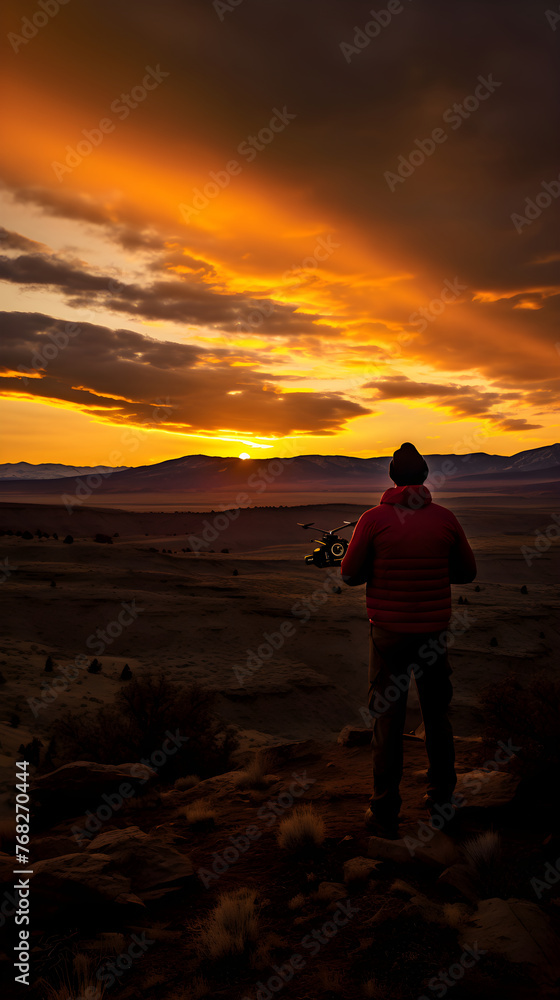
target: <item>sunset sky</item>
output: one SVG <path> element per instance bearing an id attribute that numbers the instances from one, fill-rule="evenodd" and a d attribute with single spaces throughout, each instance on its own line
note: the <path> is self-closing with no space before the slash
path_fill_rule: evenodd
<path id="1" fill-rule="evenodd" d="M 1 461 L 136 465 L 192 454 L 265 457 L 304 454 L 387 455 L 407 439 L 423 453 L 483 451 L 506 455 L 559 441 L 559 176 L 557 78 L 560 22 L 533 0 L 347 2 L 343 0 L 160 0 L 66 0 L 28 0 L 4 6 L 1 277 L 3 294 L 0 363 L 4 440 Z"/>

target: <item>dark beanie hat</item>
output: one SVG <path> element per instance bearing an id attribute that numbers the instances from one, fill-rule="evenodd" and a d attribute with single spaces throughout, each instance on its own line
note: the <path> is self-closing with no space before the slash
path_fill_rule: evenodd
<path id="1" fill-rule="evenodd" d="M 426 462 L 412 443 L 406 442 L 401 445 L 400 449 L 395 451 L 389 469 L 390 478 L 398 485 L 402 486 L 412 484 L 422 484 L 427 477 L 429 470 Z"/>

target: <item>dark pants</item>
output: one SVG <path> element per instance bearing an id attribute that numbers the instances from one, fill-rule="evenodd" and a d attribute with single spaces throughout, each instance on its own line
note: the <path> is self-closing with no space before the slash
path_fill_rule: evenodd
<path id="1" fill-rule="evenodd" d="M 399 633 L 370 624 L 369 691 L 369 711 L 374 716 L 372 741 L 373 761 L 373 794 L 370 805 L 376 819 L 383 823 L 393 823 L 397 820 L 402 800 L 399 791 L 403 768 L 403 733 L 410 676 L 414 672 L 424 724 L 426 748 L 429 762 L 427 791 L 430 800 L 441 803 L 449 801 L 456 785 L 455 758 L 452 729 L 448 714 L 452 690 L 446 644 L 441 632 L 421 633 Z M 423 657 L 418 652 L 423 646 L 428 646 Z M 430 647 L 430 639 L 436 644 Z"/>

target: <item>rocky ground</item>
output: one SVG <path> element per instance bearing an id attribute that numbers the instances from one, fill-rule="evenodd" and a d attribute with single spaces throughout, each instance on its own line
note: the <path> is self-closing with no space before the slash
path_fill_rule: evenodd
<path id="1" fill-rule="evenodd" d="M 406 739 L 401 840 L 392 842 L 368 836 L 362 823 L 371 766 L 368 731 L 345 730 L 338 743 L 296 742 L 269 748 L 266 786 L 258 790 L 238 784 L 245 754 L 240 754 L 237 769 L 183 789 L 162 788 L 156 774 L 147 772 L 142 792 L 124 800 L 117 790 L 130 778 L 130 767 L 111 768 L 93 764 L 69 765 L 35 780 L 35 810 L 32 959 L 37 980 L 26 994 L 33 1000 L 48 998 L 47 986 L 64 975 L 73 989 L 106 985 L 97 995 L 172 1000 L 209 996 L 258 1000 L 284 987 L 291 997 L 336 1000 L 358 997 L 399 998 L 442 996 L 453 987 L 452 997 L 555 996 L 560 974 L 560 894 L 556 883 L 544 876 L 560 842 L 527 814 L 526 792 L 517 779 L 514 754 L 498 766 L 491 755 L 482 761 L 469 743 L 458 742 L 459 789 L 466 800 L 451 837 L 430 827 L 422 805 L 426 761 L 422 739 Z M 204 944 L 204 925 L 224 894 L 255 890 L 256 931 L 239 955 L 211 958 Z M 310 804 L 326 825 L 324 841 L 309 851 L 292 852 L 276 842 L 282 822 L 303 804 Z M 12 863 L 9 836 L 5 834 L 0 864 L 6 914 L 8 909 Z M 1 955 L 5 977 L 10 976 L 8 948 Z M 7 986 L 6 998 L 20 994 Z"/>

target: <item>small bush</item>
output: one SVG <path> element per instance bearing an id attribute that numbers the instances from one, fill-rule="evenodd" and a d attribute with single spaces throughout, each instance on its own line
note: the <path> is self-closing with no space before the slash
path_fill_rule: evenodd
<path id="1" fill-rule="evenodd" d="M 269 757 L 265 754 L 256 753 L 250 764 L 236 775 L 234 780 L 237 787 L 241 789 L 249 789 L 260 790 L 265 789 L 274 781 L 274 777 L 268 773 L 270 766 L 270 762 Z"/>
<path id="2" fill-rule="evenodd" d="M 120 675 L 120 680 L 130 680 L 132 677 L 132 672 L 130 668 L 128 663 L 126 663 L 123 668 Z"/>
<path id="3" fill-rule="evenodd" d="M 78 759 L 117 764 L 150 757 L 155 750 L 169 746 L 169 732 L 177 734 L 180 740 L 175 753 L 170 753 L 159 771 L 162 781 L 173 782 L 180 776 L 198 774 L 205 777 L 229 770 L 231 753 L 238 746 L 234 730 L 214 714 L 215 694 L 195 685 L 185 687 L 168 680 L 162 672 L 155 677 L 134 678 L 121 688 L 114 703 L 81 713 L 68 713 L 55 721 L 52 735 L 56 737 L 60 765 Z"/>
<path id="4" fill-rule="evenodd" d="M 68 534 L 63 540 L 63 543 L 67 544 L 71 544 L 75 541 L 72 535 Z"/>
<path id="5" fill-rule="evenodd" d="M 93 674 L 97 674 L 101 672 L 102 668 L 101 662 L 96 659 L 98 658 L 94 658 L 90 663 L 87 668 L 87 672 Z"/>
<path id="6" fill-rule="evenodd" d="M 259 920 L 256 902 L 257 896 L 256 891 L 248 888 L 243 888 L 236 891 L 221 895 L 219 902 L 200 927 L 200 943 L 202 951 L 211 959 L 216 959 L 245 954 L 256 945 L 259 934 Z"/>
<path id="7" fill-rule="evenodd" d="M 214 826 L 217 815 L 216 810 L 203 800 L 199 800 L 184 809 L 183 816 L 188 826 L 205 828 Z"/>
<path id="8" fill-rule="evenodd" d="M 47 1000 L 76 1000 L 76 998 L 87 998 L 93 1000 L 102 1000 L 106 995 L 105 987 L 97 977 L 95 965 L 89 957 L 82 953 L 74 954 L 71 970 L 66 964 L 63 968 L 57 985 L 47 982 L 44 978 L 38 981 L 37 986 L 42 988 L 42 996 Z"/>
<path id="9" fill-rule="evenodd" d="M 311 805 L 301 805 L 294 808 L 291 815 L 285 818 L 280 824 L 277 836 L 277 840 L 279 847 L 293 853 L 310 850 L 321 846 L 326 836 L 326 830 L 324 820 Z"/>
<path id="10" fill-rule="evenodd" d="M 200 778 L 196 775 L 187 775 L 179 778 L 174 782 L 174 788 L 179 791 L 185 791 L 190 789 L 200 783 Z"/>
<path id="11" fill-rule="evenodd" d="M 504 858 L 500 834 L 489 830 L 465 842 L 461 849 L 462 859 L 451 868 L 455 873 L 454 885 L 470 900 L 485 899 L 496 897 L 507 898 L 515 892 L 514 879 L 510 864 Z"/>
<path id="12" fill-rule="evenodd" d="M 22 533 L 21 537 L 26 540 L 30 540 L 34 537 L 32 533 L 27 530 Z"/>
<path id="13" fill-rule="evenodd" d="M 18 728 L 21 721 L 20 716 L 16 712 L 12 712 L 9 717 L 9 724 L 11 728 Z"/>
<path id="14" fill-rule="evenodd" d="M 46 659 L 45 666 L 44 668 L 45 672 L 52 672 L 54 668 L 54 662 L 51 656 L 49 654 Z"/>

